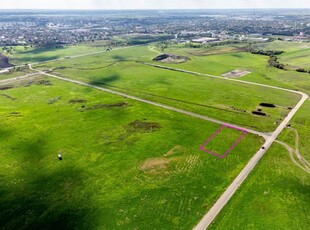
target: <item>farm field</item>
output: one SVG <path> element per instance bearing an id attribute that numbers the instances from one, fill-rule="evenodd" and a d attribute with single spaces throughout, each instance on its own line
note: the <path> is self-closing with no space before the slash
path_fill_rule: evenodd
<path id="1" fill-rule="evenodd" d="M 1 91 L 10 97 L 0 97 L 0 159 L 2 163 L 0 170 L 0 206 L 1 212 L 0 223 L 3 229 L 15 229 L 21 226 L 28 228 L 57 228 L 61 222 L 63 228 L 69 228 L 124 229 L 146 229 L 150 222 L 155 229 L 171 228 L 188 229 L 194 226 L 262 144 L 263 140 L 248 133 L 237 146 L 222 160 L 199 150 L 199 146 L 213 133 L 218 129 L 219 125 L 186 116 L 85 87 L 52 79 L 41 77 L 10 85 L 14 88 Z M 222 138 L 233 135 L 231 130 L 220 134 Z M 58 153 L 63 156 L 62 162 L 57 159 Z"/>
<path id="2" fill-rule="evenodd" d="M 310 69 L 310 62 L 309 58 L 310 52 L 310 45 L 308 45 L 308 48 L 290 52 L 280 55 L 280 61 L 283 63 L 296 68 L 306 68 L 307 70 Z"/>
<path id="3" fill-rule="evenodd" d="M 86 227 L 110 229 L 146 229 L 151 222 L 157 229 L 189 229 L 195 225 L 223 192 L 263 143 L 262 139 L 247 133 L 241 141 L 225 158 L 220 159 L 198 148 L 221 126 L 215 124 L 103 92 L 50 78 L 39 77 L 13 84 L 11 89 L 0 90 L 0 146 L 0 156 L 3 166 L 0 170 L 0 207 L 3 213 L 0 223 L 6 229 L 16 228 L 25 222 L 28 229 L 39 225 L 54 228 L 60 219 L 68 228 L 82 228 Z M 234 54 L 236 47 L 217 47 L 209 51 L 204 49 L 170 48 L 169 52 L 190 57 L 190 61 L 180 64 L 169 64 L 151 61 L 159 52 L 146 46 L 139 46 L 80 58 L 51 62 L 32 66 L 59 76 L 75 79 L 212 117 L 222 121 L 263 131 L 272 131 L 278 126 L 274 122 L 279 122 L 300 99 L 298 95 L 281 91 L 156 68 L 142 64 L 147 62 L 205 73 L 219 75 L 239 68 L 248 70 L 252 72 L 240 79 L 309 92 L 310 75 L 266 67 L 268 58 L 239 51 Z M 310 224 L 308 214 L 310 208 L 307 202 L 308 175 L 292 162 L 286 149 L 276 142 L 217 219 L 210 229 L 238 229 L 242 226 L 253 229 L 283 229 L 289 225 L 294 229 L 308 229 Z M 291 129 L 285 129 L 278 139 L 294 147 L 295 135 L 293 130 L 297 128 L 300 138 L 300 152 L 308 161 L 310 148 L 306 138 L 310 135 L 308 115 L 310 104 L 306 103 L 293 120 Z M 225 129 L 204 147 L 222 155 L 242 132 L 231 129 Z M 72 52 L 59 49 L 49 53 L 42 52 L 26 57 L 28 62 L 46 60 L 54 56 L 61 57 L 81 54 L 76 50 Z M 262 101 L 277 104 L 277 108 L 262 108 L 268 117 L 256 117 L 249 112 L 259 108 Z M 0 80 L 25 74 L 17 71 L 9 75 L 0 75 Z M 63 161 L 58 161 L 57 154 L 63 154 Z M 289 210 L 294 212 L 292 224 Z M 23 64 L 23 55 L 16 58 Z M 274 212 L 279 221 L 274 221 Z M 237 208 L 240 212 L 230 212 Z"/>
<path id="4" fill-rule="evenodd" d="M 301 97 L 297 94 L 276 90 L 258 86 L 251 86 L 234 82 L 229 82 L 219 79 L 204 77 L 156 68 L 145 65 L 136 61 L 147 61 L 151 59 L 153 53 L 145 47 L 135 47 L 92 56 L 88 56 L 81 59 L 69 59 L 61 61 L 46 63 L 33 67 L 49 71 L 57 75 L 90 83 L 107 87 L 154 101 L 159 102 L 213 117 L 227 122 L 269 132 L 274 130 L 276 126 L 275 122 L 283 118 L 289 111 L 288 107 L 293 107 Z M 261 108 L 269 115 L 265 117 L 254 116 L 251 112 L 257 109 L 262 102 L 269 102 L 280 106 L 274 109 L 266 108 Z"/>
<path id="5" fill-rule="evenodd" d="M 310 75 L 307 73 L 299 73 L 295 71 L 281 70 L 268 66 L 268 57 L 266 56 L 251 54 L 241 50 L 232 54 L 229 50 L 236 49 L 235 45 L 229 45 L 227 46 L 223 46 L 212 48 L 185 48 L 180 47 L 178 48 L 174 46 L 166 50 L 167 52 L 176 53 L 182 55 L 188 56 L 191 60 L 188 62 L 176 65 L 163 63 L 159 64 L 193 71 L 221 76 L 221 75 L 239 68 L 250 71 L 251 73 L 238 79 L 254 82 L 286 88 L 299 90 L 310 94 Z M 298 54 L 302 48 L 301 47 L 309 45 L 308 43 L 298 43 L 279 41 L 269 43 L 259 43 L 254 45 L 255 48 L 267 50 L 282 50 L 287 52 L 279 56 L 282 63 L 282 58 L 285 59 L 285 55 L 296 52 Z M 307 65 L 310 63 L 306 56 L 303 60 Z M 310 49 L 303 49 L 307 53 Z M 212 52 L 215 49 L 217 53 Z M 204 53 L 206 55 L 200 55 Z"/>
<path id="6" fill-rule="evenodd" d="M 261 44 L 257 44 L 253 46 L 254 48 L 258 49 L 269 50 L 273 50 L 284 51 L 284 53 L 280 55 L 279 54 L 280 62 L 282 63 L 289 66 L 291 68 L 303 68 L 310 69 L 310 62 L 309 58 L 310 52 L 310 44 L 308 43 L 295 42 L 275 41 L 276 42 Z"/>
<path id="7" fill-rule="evenodd" d="M 251 174 L 245 183 L 222 211 L 210 229 L 238 229 L 242 228 L 251 229 L 310 229 L 310 224 L 309 212 L 310 214 L 309 193 L 310 179 L 308 173 L 299 168 L 291 161 L 288 151 L 282 146 L 276 143 L 267 153 Z M 310 145 L 308 139 L 310 131 L 310 121 L 309 117 L 310 103 L 308 101 L 292 120 L 292 128 L 297 129 L 299 134 L 299 148 L 301 155 L 309 161 L 310 159 Z M 291 129 L 286 129 L 278 139 L 283 141 L 293 147 L 295 146 L 295 136 Z"/>
<path id="8" fill-rule="evenodd" d="M 276 41 L 272 42 L 264 43 L 259 43 L 253 44 L 253 48 L 256 49 L 268 50 L 272 50 L 288 52 L 292 52 L 304 49 L 310 48 L 309 44 L 307 43 L 296 42 L 284 41 Z"/>
<path id="9" fill-rule="evenodd" d="M 30 47 L 26 48 L 23 46 L 13 46 L 12 49 L 12 53 L 9 54 L 5 52 L 3 53 L 10 59 L 10 63 L 15 65 L 19 65 L 27 63 L 30 63 L 55 59 L 67 56 L 79 55 L 84 53 L 88 53 L 100 51 L 100 50 L 104 51 L 107 47 L 107 43 L 103 41 L 99 41 L 101 42 L 87 43 L 76 45 L 66 46 L 62 48 L 44 49 L 46 48 L 32 48 Z"/>

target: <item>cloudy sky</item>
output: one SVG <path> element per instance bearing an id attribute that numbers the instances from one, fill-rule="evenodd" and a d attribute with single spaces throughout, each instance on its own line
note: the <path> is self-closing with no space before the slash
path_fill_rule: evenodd
<path id="1" fill-rule="evenodd" d="M 0 0 L 0 9 L 206 9 L 217 8 L 215 9 L 224 8 L 310 8 L 310 0 Z"/>

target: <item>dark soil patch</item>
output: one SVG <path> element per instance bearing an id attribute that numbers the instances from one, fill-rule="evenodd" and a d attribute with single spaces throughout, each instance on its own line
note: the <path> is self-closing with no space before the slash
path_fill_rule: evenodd
<path id="1" fill-rule="evenodd" d="M 0 86 L 0 90 L 6 90 L 14 88 L 13 86 Z"/>
<path id="2" fill-rule="evenodd" d="M 177 64 L 179 63 L 183 63 L 191 59 L 185 56 L 180 56 L 172 54 L 161 54 L 159 55 L 152 60 L 155 61 L 169 63 Z"/>
<path id="3" fill-rule="evenodd" d="M 267 114 L 262 112 L 263 111 L 252 111 L 252 114 L 260 116 L 267 116 Z"/>
<path id="4" fill-rule="evenodd" d="M 275 108 L 276 106 L 276 105 L 269 103 L 260 103 L 260 106 L 271 108 Z"/>
<path id="5" fill-rule="evenodd" d="M 20 117 L 23 115 L 19 112 L 14 111 L 12 112 L 11 112 L 7 115 L 10 117 Z"/>
<path id="6" fill-rule="evenodd" d="M 6 94 L 0 94 L 0 96 L 2 96 L 9 99 L 14 100 L 16 100 L 16 98 L 14 98 Z"/>
<path id="7" fill-rule="evenodd" d="M 36 81 L 35 84 L 38 85 L 52 85 L 52 84 L 49 80 L 45 79 L 43 79 Z"/>
<path id="8" fill-rule="evenodd" d="M 70 100 L 69 103 L 73 104 L 78 103 L 86 103 L 87 101 L 88 100 L 80 99 L 72 99 L 74 100 Z"/>
<path id="9" fill-rule="evenodd" d="M 12 67 L 13 65 L 9 63 L 9 59 L 4 55 L 0 52 L 0 68 L 5 68 Z"/>
<path id="10" fill-rule="evenodd" d="M 127 107 L 128 105 L 128 103 L 124 102 L 119 102 L 121 103 L 109 104 L 99 104 L 89 107 L 88 107 L 84 110 L 92 110 L 106 108 L 120 108 Z"/>
<path id="11" fill-rule="evenodd" d="M 131 129 L 138 132 L 151 132 L 156 130 L 160 128 L 160 124 L 153 122 L 147 122 L 136 120 L 128 125 L 130 129 Z"/>

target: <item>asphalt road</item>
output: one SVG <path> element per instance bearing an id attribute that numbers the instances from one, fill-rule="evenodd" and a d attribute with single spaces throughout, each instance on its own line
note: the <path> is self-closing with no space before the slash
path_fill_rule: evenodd
<path id="1" fill-rule="evenodd" d="M 305 94 L 304 94 L 298 104 L 293 108 L 289 114 L 272 134 L 269 138 L 267 138 L 263 146 L 265 149 L 261 148 L 248 163 L 226 190 L 220 197 L 212 207 L 201 220 L 198 224 L 193 230 L 204 230 L 208 228 L 208 227 L 233 195 L 241 184 L 242 184 L 252 170 L 261 158 L 271 146 L 278 136 L 287 125 L 291 119 L 302 105 L 309 97 Z"/>
<path id="2" fill-rule="evenodd" d="M 255 155 L 251 159 L 244 168 L 226 190 L 220 197 L 212 207 L 205 215 L 194 229 L 195 230 L 205 230 L 214 220 L 218 214 L 227 203 L 239 187 L 244 181 L 256 165 L 261 158 L 266 152 L 277 138 L 283 130 L 289 123 L 292 118 L 300 108 L 306 100 L 310 97 L 305 93 L 288 89 L 251 82 L 235 79 L 221 77 L 197 72 L 189 71 L 181 69 L 157 65 L 149 63 L 144 63 L 150 66 L 180 72 L 209 77 L 215 78 L 223 80 L 228 80 L 237 82 L 247 84 L 255 85 L 289 92 L 294 93 L 301 95 L 301 99 L 297 104 L 290 112 L 273 133 L 269 136 L 265 136 L 265 142 L 261 149 L 257 151 Z"/>
<path id="3" fill-rule="evenodd" d="M 159 103 L 141 98 L 123 93 L 117 91 L 87 83 L 75 80 L 62 77 L 44 72 L 44 71 L 37 70 L 33 68 L 31 64 L 29 64 L 29 68 L 32 70 L 37 71 L 38 74 L 47 76 L 59 79 L 65 81 L 85 86 L 93 88 L 110 93 L 120 96 L 128 98 L 141 102 L 149 104 L 169 110 L 176 112 L 193 117 L 208 121 L 223 125 L 227 124 L 228 125 L 232 125 L 237 128 L 245 130 L 253 134 L 258 135 L 266 139 L 270 136 L 269 135 L 268 133 L 261 132 L 238 126 L 234 124 L 229 124 L 225 122 L 218 120 L 199 114 L 184 110 L 174 107 Z"/>
<path id="4" fill-rule="evenodd" d="M 263 146 L 256 153 L 247 164 L 244 168 L 226 190 L 220 197 L 212 207 L 201 220 L 198 224 L 193 230 L 204 230 L 208 228 L 208 227 L 227 203 L 239 187 L 244 181 L 262 157 L 270 147 L 277 138 L 278 136 L 289 123 L 292 118 L 295 114 L 300 108 L 303 104 L 309 98 L 307 94 L 291 90 L 278 87 L 270 86 L 257 83 L 247 82 L 239 80 L 233 79 L 225 79 L 239 82 L 249 84 L 261 86 L 300 94 L 302 97 L 298 103 L 290 112 L 287 116 L 277 128 L 271 135 L 253 130 L 236 126 L 239 128 L 244 129 L 251 133 L 261 136 L 265 138 L 265 142 Z M 180 113 L 219 124 L 227 124 L 221 121 L 198 114 L 162 104 L 133 96 L 109 89 L 86 83 L 75 80 L 70 79 L 61 77 L 43 72 L 39 70 L 33 69 L 31 65 L 29 65 L 30 69 L 34 70 L 41 74 L 61 80 L 97 89 L 145 103 Z M 195 74 L 215 77 L 220 79 L 224 79 L 216 76 L 202 74 L 198 73 L 193 73 Z M 192 72 L 184 70 L 180 71 L 190 73 L 193 74 Z M 179 71 L 179 68 L 178 70 L 168 67 L 174 71 Z"/>

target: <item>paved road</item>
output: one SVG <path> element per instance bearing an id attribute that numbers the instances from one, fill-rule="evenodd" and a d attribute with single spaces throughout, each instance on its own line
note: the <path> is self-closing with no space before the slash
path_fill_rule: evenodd
<path id="1" fill-rule="evenodd" d="M 241 185 L 258 162 L 270 147 L 295 114 L 302 105 L 308 98 L 308 97 L 305 93 L 302 98 L 294 108 L 278 127 L 266 141 L 264 144 L 264 149 L 261 148 L 248 163 L 245 167 L 240 173 L 237 177 L 220 197 L 213 206 L 202 219 L 199 223 L 193 230 L 206 230 L 221 210 L 227 203 L 236 191 L 240 185 Z"/>
<path id="2" fill-rule="evenodd" d="M 277 138 L 283 130 L 289 123 L 292 118 L 300 108 L 303 104 L 309 98 L 307 94 L 300 92 L 283 88 L 251 82 L 235 79 L 219 77 L 219 76 L 212 75 L 175 68 L 152 64 L 150 63 L 143 63 L 150 66 L 175 71 L 197 75 L 206 76 L 223 80 L 228 80 L 246 84 L 248 84 L 270 88 L 289 92 L 294 93 L 301 95 L 301 99 L 298 103 L 290 112 L 273 133 L 265 138 L 265 142 L 263 146 L 251 159 L 244 168 L 226 190 L 220 197 L 212 207 L 206 214 L 194 229 L 195 230 L 204 230 L 208 228 L 208 227 L 227 203 L 239 187 L 244 181 L 256 165 L 261 158 L 266 152 Z"/>
<path id="3" fill-rule="evenodd" d="M 29 68 L 32 70 L 37 71 L 37 73 L 43 75 L 59 79 L 65 81 L 85 86 L 93 88 L 110 93 L 117 95 L 135 100 L 141 102 L 149 104 L 169 110 L 176 112 L 193 117 L 223 125 L 227 124 L 228 125 L 232 125 L 236 127 L 237 128 L 245 130 L 253 134 L 258 135 L 266 139 L 269 137 L 269 134 L 246 128 L 238 126 L 233 124 L 229 124 L 225 122 L 218 120 L 199 114 L 184 110 L 180 109 L 170 106 L 152 101 L 141 98 L 123 93 L 113 90 L 107 88 L 101 87 L 91 84 L 90 84 L 75 80 L 66 78 L 51 74 L 32 68 L 32 66 L 30 63 Z"/>
<path id="4" fill-rule="evenodd" d="M 226 190 L 202 219 L 194 229 L 197 230 L 202 230 L 207 229 L 212 222 L 221 210 L 226 204 L 256 165 L 261 158 L 267 151 L 295 114 L 300 108 L 303 104 L 309 98 L 307 94 L 293 90 L 267 85 L 235 79 L 227 78 L 220 77 L 218 76 L 191 71 L 152 64 L 150 63 L 143 63 L 154 67 L 161 68 L 170 70 L 203 76 L 206 76 L 223 80 L 227 80 L 247 84 L 260 86 L 295 93 L 301 95 L 301 98 L 297 105 L 293 108 L 287 116 L 277 128 L 274 132 L 269 135 L 268 134 L 240 127 L 241 128 L 247 130 L 252 133 L 261 136 L 265 138 L 265 142 L 263 146 L 251 159 L 244 168 Z M 34 70 L 43 75 L 74 83 L 77 84 L 86 86 L 135 100 L 180 113 L 205 120 L 206 120 L 220 124 L 226 124 L 223 122 L 218 120 L 194 113 L 169 106 L 125 94 L 120 92 L 97 86 L 74 80 L 61 77 L 43 72 L 42 71 L 33 69 L 31 64 L 29 68 Z M 106 51 L 94 52 L 96 53 L 73 56 L 71 57 L 81 57 L 100 53 L 104 53 Z M 64 58 L 57 60 L 62 60 L 66 58 Z M 39 62 L 34 64 L 40 64 Z"/>
<path id="5" fill-rule="evenodd" d="M 263 146 L 251 159 L 244 168 L 226 190 L 202 219 L 194 229 L 195 230 L 206 230 L 218 214 L 227 203 L 239 187 L 244 181 L 256 165 L 261 158 L 267 151 L 295 114 L 300 108 L 307 99 L 308 101 L 308 95 L 304 93 L 273 86 L 263 85 L 263 84 L 247 82 L 233 79 L 226 79 L 240 82 L 244 83 L 282 90 L 299 94 L 303 97 L 301 99 L 298 103 L 290 112 L 287 116 L 272 134 L 270 135 L 253 130 L 248 129 L 240 127 L 238 128 L 244 129 L 254 134 L 256 134 L 265 138 L 265 142 Z M 198 114 L 183 110 L 173 107 L 140 98 L 133 96 L 109 89 L 78 81 L 61 77 L 43 72 L 39 70 L 33 69 L 30 64 L 29 67 L 33 70 L 38 71 L 40 74 L 55 78 L 69 82 L 93 88 L 114 94 L 159 107 L 163 108 L 183 114 L 220 124 L 226 124 L 224 122 L 211 118 Z M 193 73 L 185 70 L 181 70 L 182 72 Z M 205 74 L 195 73 L 200 75 L 211 76 Z M 217 78 L 222 79 L 223 78 L 210 75 Z M 180 71 L 170 68 L 168 68 L 176 71 Z"/>
<path id="6" fill-rule="evenodd" d="M 301 96 L 308 95 L 304 93 L 299 91 L 293 90 L 288 89 L 264 84 L 252 82 L 245 81 L 232 78 L 222 77 L 219 76 L 202 73 L 197 72 L 193 71 L 190 71 L 182 69 L 164 66 L 162 65 L 155 64 L 144 62 L 139 62 L 153 67 L 155 67 L 173 71 L 191 74 L 193 75 L 204 76 L 215 78 L 222 80 L 231 81 L 237 82 L 245 84 L 260 86 L 275 89 L 285 91 L 293 93 L 300 94 Z"/>

